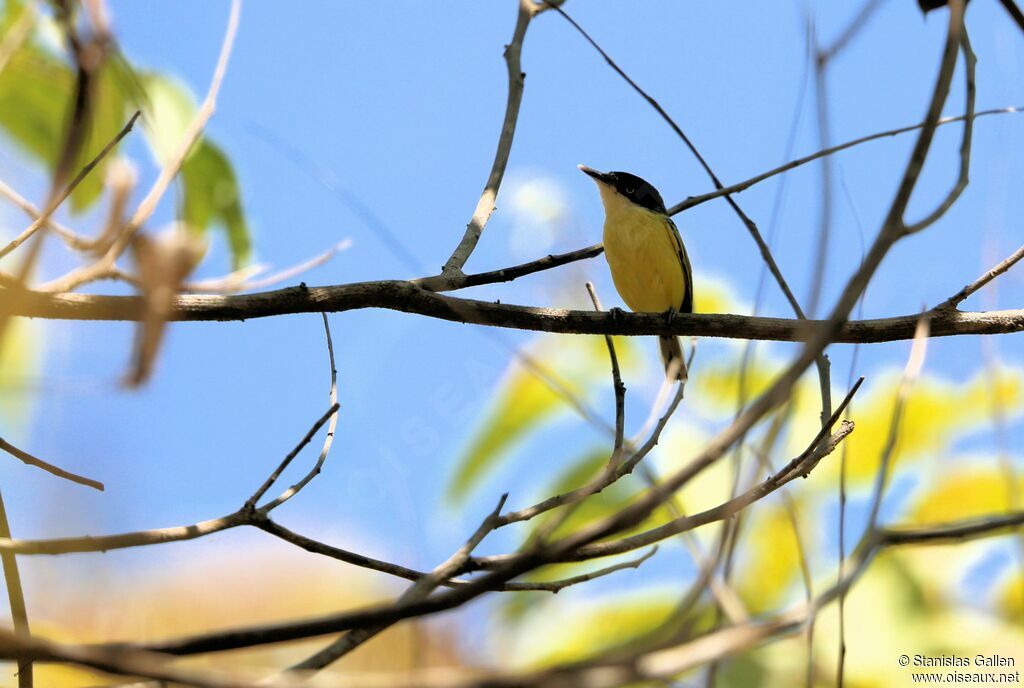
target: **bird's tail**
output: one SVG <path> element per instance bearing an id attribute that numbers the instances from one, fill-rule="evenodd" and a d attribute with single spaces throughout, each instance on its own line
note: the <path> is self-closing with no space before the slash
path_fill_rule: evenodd
<path id="1" fill-rule="evenodd" d="M 666 371 L 666 375 L 672 375 L 674 380 L 684 380 L 688 377 L 686 367 L 678 337 L 674 336 L 659 336 L 659 340 L 661 355 Z"/>

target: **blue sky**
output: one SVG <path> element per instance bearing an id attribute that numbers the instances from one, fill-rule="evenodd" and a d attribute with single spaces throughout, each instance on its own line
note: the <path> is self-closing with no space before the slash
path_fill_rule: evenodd
<path id="1" fill-rule="evenodd" d="M 261 1 L 245 4 L 236 47 L 209 134 L 228 151 L 240 178 L 259 260 L 285 267 L 350 237 L 354 246 L 302 278 L 312 285 L 415 276 L 439 269 L 462 234 L 489 170 L 507 93 L 501 49 L 512 35 L 514 1 L 423 3 L 304 2 L 287 8 Z M 152 384 L 134 393 L 115 385 L 129 357 L 132 328 L 121 323 L 41 323 L 43 366 L 30 424 L 1 428 L 45 458 L 105 481 L 108 492 L 94 494 L 7 462 L 0 469 L 15 534 L 28 538 L 187 524 L 234 510 L 327 406 L 326 360 L 319 316 L 305 315 L 242 323 L 174 325 Z M 344 545 L 346 532 L 378 554 L 421 568 L 444 559 L 493 499 L 489 493 L 460 513 L 437 509 L 453 458 L 464 445 L 510 359 L 501 341 L 470 327 L 380 310 L 332 315 L 343 414 L 327 471 L 279 514 L 282 521 Z M 526 89 L 504 195 L 467 269 L 481 271 L 599 242 L 602 213 L 592 182 L 576 171 L 576 163 L 635 172 L 655 184 L 670 204 L 712 186 L 677 137 L 560 17 L 548 12 L 531 25 L 523 52 Z M 855 3 L 573 2 L 565 7 L 617 61 L 675 117 L 726 183 L 780 164 L 805 75 L 804 16 L 813 15 L 825 43 L 845 24 Z M 1009 114 L 977 121 L 971 185 L 959 204 L 927 233 L 900 243 L 883 265 L 863 304 L 866 318 L 909 313 L 947 297 L 1021 243 L 1024 209 L 1019 188 L 1024 120 Z M 920 121 L 932 84 L 946 22 L 943 11 L 924 18 L 910 0 L 888 0 L 863 35 L 837 59 L 830 74 L 834 142 Z M 136 64 L 176 74 L 197 93 L 205 93 L 227 16 L 227 2 L 110 1 L 119 43 Z M 824 301 L 833 299 L 877 230 L 913 140 L 903 137 L 869 144 L 837 156 L 834 235 Z M 752 303 L 761 260 L 745 229 L 724 203 L 712 201 L 677 218 L 698 277 L 729 281 L 742 301 Z M 1024 45 L 995 2 L 972 2 L 967 19 L 978 58 L 978 109 L 1024 104 Z M 788 176 L 773 252 L 799 299 L 807 300 L 819 199 L 817 168 L 811 165 Z M 563 275 L 542 274 L 511 284 L 477 289 L 473 296 L 537 305 L 582 305 L 582 287 L 570 297 Z M 562 202 L 555 236 L 532 235 L 507 195 L 538 176 Z M 910 214 L 926 211 L 954 179 L 959 126 L 942 129 Z M 955 379 L 968 378 L 979 360 L 979 340 L 965 338 L 934 341 L 928 367 Z M 135 567 L 187 555 L 184 543 L 156 552 L 123 552 L 59 562 L 87 574 L 92 566 Z M 422 269 L 394 254 L 358 211 L 317 179 L 325 170 L 394 234 Z M 779 181 L 774 179 L 737 197 L 766 233 Z M 39 199 L 46 185 L 42 173 L 4 152 L 0 173 L 22 179 L 21 192 Z M 900 364 L 908 346 L 899 342 L 862 349 L 863 372 Z M 794 154 L 816 150 L 812 90 L 804 94 Z M 1003 277 L 986 308 L 1015 306 L 1024 299 L 1020 272 Z M 584 267 L 608 305 L 617 302 L 602 258 Z M 788 318 L 789 308 L 771 283 L 761 312 Z M 230 269 L 218 240 L 201 273 L 214 276 Z M 1023 358 L 1019 335 L 998 340 L 1002 356 L 1019 364 Z M 846 379 L 850 347 L 832 353 L 837 387 Z M 960 72 L 945 113 L 958 115 L 964 107 Z M 137 141 L 126 148 L 152 179 L 153 166 Z M 257 536 L 224 534 L 216 542 L 249 542 Z M 20 218 L 4 208 L 4 228 L 19 228 Z M 502 340 L 516 345 L 532 335 L 504 332 Z M 645 409 L 646 381 L 631 408 Z M 170 220 L 174 204 L 164 203 L 157 220 Z"/>

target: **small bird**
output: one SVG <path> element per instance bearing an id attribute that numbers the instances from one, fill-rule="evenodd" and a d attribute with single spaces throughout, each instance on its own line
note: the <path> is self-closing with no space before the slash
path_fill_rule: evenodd
<path id="1" fill-rule="evenodd" d="M 661 195 L 650 183 L 630 173 L 617 171 L 603 173 L 581 164 L 579 170 L 596 180 L 606 215 L 603 232 L 604 251 L 617 291 L 630 309 L 639 312 L 666 312 L 670 321 L 676 312 L 687 313 L 693 312 L 693 286 L 691 266 L 678 230 L 668 214 Z M 674 372 L 677 379 L 684 380 L 687 374 L 678 338 L 674 336 L 659 336 L 660 351 L 668 375 Z"/>

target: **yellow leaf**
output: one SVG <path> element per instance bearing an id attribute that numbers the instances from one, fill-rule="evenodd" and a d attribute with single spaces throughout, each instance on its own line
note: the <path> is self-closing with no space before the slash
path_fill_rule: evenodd
<path id="1" fill-rule="evenodd" d="M 688 384 L 693 385 L 693 398 L 700 400 L 702 406 L 713 412 L 733 414 L 737 408 L 742 388 L 744 398 L 749 401 L 755 398 L 771 385 L 780 367 L 762 357 L 756 357 L 744 368 L 741 361 L 741 356 L 738 354 L 733 358 L 702 363 L 694 366 L 693 380 Z"/>
<path id="2" fill-rule="evenodd" d="M 560 411 L 570 407 L 574 400 L 586 401 L 590 390 L 611 390 L 611 379 L 609 357 L 604 337 L 542 337 L 531 347 L 524 350 L 520 359 L 513 362 L 500 385 L 494 401 L 459 459 L 448 492 L 449 500 L 463 499 L 513 449 Z M 631 368 L 639 358 L 636 352 L 636 344 L 625 337 L 616 337 L 615 342 L 616 351 L 623 373 Z"/>
<path id="3" fill-rule="evenodd" d="M 669 620 L 678 603 L 676 596 L 662 592 L 647 591 L 640 594 L 619 595 L 610 599 L 567 605 L 554 614 L 539 615 L 528 631 L 518 634 L 523 644 L 512 653 L 517 664 L 534 668 L 600 656 L 664 626 Z"/>
<path id="4" fill-rule="evenodd" d="M 695 277 L 694 302 L 694 311 L 698 313 L 745 313 L 749 311 L 749 307 L 741 305 L 730 285 L 727 281 L 704 274 L 699 274 Z"/>
<path id="5" fill-rule="evenodd" d="M 981 373 L 965 383 L 956 383 L 928 374 L 919 380 L 909 395 L 891 466 L 900 461 L 918 459 L 946 450 L 955 438 L 977 428 L 990 419 L 992 390 L 988 376 Z M 876 473 L 890 428 L 900 375 L 894 371 L 877 378 L 854 403 L 852 417 L 856 423 L 856 431 L 845 440 L 848 457 L 848 476 L 853 481 L 871 480 Z M 1018 368 L 1005 368 L 1000 372 L 996 394 L 1007 416 L 1016 416 L 1024 403 L 1024 371 Z"/>
<path id="6" fill-rule="evenodd" d="M 1007 619 L 1019 621 L 1024 615 L 1024 574 L 1017 573 L 1010 576 L 997 595 L 997 610 Z"/>
<path id="7" fill-rule="evenodd" d="M 759 613 L 775 608 L 782 602 L 800 571 L 800 549 L 791 519 L 781 505 L 772 504 L 755 511 L 748 520 L 749 526 L 742 534 L 741 546 L 745 548 L 743 565 L 738 571 L 737 590 L 750 612 Z"/>
<path id="8" fill-rule="evenodd" d="M 38 371 L 46 337 L 40 335 L 40 331 L 44 326 L 41 321 L 15 318 L 10 321 L 0 362 L 0 393 L 0 412 L 3 418 L 5 431 L 10 431 L 13 427 L 24 425 L 27 420 L 30 407 L 30 394 L 23 390 L 32 386 L 27 384 Z"/>
<path id="9" fill-rule="evenodd" d="M 489 468 L 528 433 L 560 408 L 560 397 L 549 385 L 532 372 L 519 364 L 514 364 L 504 381 L 496 399 L 477 433 L 459 460 L 448 494 L 451 499 L 461 499 L 477 485 Z"/>
<path id="10" fill-rule="evenodd" d="M 918 523 L 940 523 L 1004 512 L 1011 507 L 1011 491 L 1003 473 L 995 466 L 946 473 L 924 492 L 912 510 L 911 521 Z"/>

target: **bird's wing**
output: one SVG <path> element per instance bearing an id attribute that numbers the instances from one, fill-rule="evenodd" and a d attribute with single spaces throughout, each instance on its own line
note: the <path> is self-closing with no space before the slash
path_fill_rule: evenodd
<path id="1" fill-rule="evenodd" d="M 666 218 L 666 220 L 675 249 L 683 271 L 685 291 L 682 302 L 679 308 L 679 312 L 686 313 L 693 313 L 693 282 L 691 265 L 680 235 L 678 230 L 671 218 Z"/>

